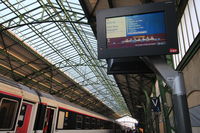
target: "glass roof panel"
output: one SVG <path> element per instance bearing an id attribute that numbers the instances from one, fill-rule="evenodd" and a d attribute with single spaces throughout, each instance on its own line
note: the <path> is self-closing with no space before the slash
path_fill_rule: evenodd
<path id="1" fill-rule="evenodd" d="M 91 93 L 116 112 L 123 114 L 127 114 L 128 110 L 125 103 L 123 98 L 115 82 L 113 76 L 107 75 L 106 70 L 107 65 L 105 60 L 97 60 L 97 42 L 90 26 L 87 22 L 86 18 L 78 0 L 8 0 L 2 0 L 0 4 L 0 22 L 6 27 L 12 31 L 25 41 L 28 45 L 38 52 L 42 56 L 61 70 Z"/>

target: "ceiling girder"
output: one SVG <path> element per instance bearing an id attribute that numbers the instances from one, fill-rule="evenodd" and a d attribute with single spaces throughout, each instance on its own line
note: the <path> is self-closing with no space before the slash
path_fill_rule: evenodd
<path id="1" fill-rule="evenodd" d="M 25 46 L 23 40 L 29 43 L 31 39 L 34 43 L 30 45 L 38 50 L 42 49 L 46 58 L 41 60 L 40 55 L 34 54 L 37 58 L 23 62 L 19 60 L 20 63 L 16 62 L 11 62 L 17 64 L 15 71 L 16 72 L 20 71 L 20 69 L 27 69 L 19 79 L 20 82 L 33 87 L 35 82 L 36 88 L 41 88 L 46 91 L 56 95 L 61 95 L 70 99 L 74 99 L 67 95 L 68 91 L 71 94 L 76 92 L 73 86 L 67 89 L 67 86 L 63 86 L 62 84 L 64 80 L 58 79 L 61 77 L 70 78 L 62 74 L 69 72 L 75 72 L 75 80 L 79 80 L 75 86 L 78 87 L 77 94 L 72 94 L 76 97 L 83 92 L 85 93 L 89 90 L 93 92 L 99 99 L 103 99 L 103 102 L 107 104 L 118 112 L 121 110 L 126 110 L 123 99 L 115 83 L 111 76 L 107 76 L 105 67 L 107 63 L 104 61 L 100 62 L 97 60 L 96 47 L 92 47 L 96 42 L 95 38 L 88 25 L 87 20 L 83 14 L 73 10 L 71 6 L 74 1 L 70 3 L 67 1 L 55 1 L 57 2 L 39 0 L 35 1 L 31 1 L 31 3 L 37 3 L 37 6 L 28 10 L 32 5 L 25 5 L 29 2 L 24 3 L 20 1 L 14 4 L 10 1 L 3 0 L 2 5 L 9 10 L 12 17 L 3 22 L 5 27 L 1 27 L 1 32 L 7 32 L 4 30 L 10 28 L 13 32 L 18 33 L 22 39 L 22 40 L 15 41 L 22 46 L 29 48 Z M 66 51 L 66 53 L 62 52 L 63 47 L 59 49 L 55 46 L 59 44 L 55 40 L 56 38 L 51 35 L 58 32 L 59 30 L 59 36 L 63 35 L 64 38 L 60 38 L 59 43 L 62 43 L 66 48 L 70 45 L 69 49 L 73 48 L 74 52 Z M 49 62 L 44 61 L 51 56 L 55 61 L 60 63 L 53 66 L 61 70 L 56 69 L 52 70 L 57 72 L 56 73 L 47 67 L 53 65 Z M 97 8 L 99 0 L 97 0 L 92 12 L 89 16 L 89 23 L 95 20 L 94 13 Z M 90 107 L 89 103 L 81 103 L 81 99 L 77 101 L 82 105 L 84 104 Z M 39 57 L 39 61 L 43 61 L 46 66 L 41 66 L 44 64 L 37 64 Z M 80 87 L 81 83 L 87 87 L 85 88 Z M 48 29 L 44 28 L 47 26 L 51 28 Z M 99 85 L 103 86 L 99 89 L 98 89 Z M 35 52 L 29 50 L 32 54 Z M 112 107 L 117 105 L 121 107 Z M 68 59 L 68 54 L 71 54 Z M 42 87 L 37 86 L 42 84 Z M 86 30 L 82 27 L 88 28 Z M 60 58 L 53 58 L 57 56 Z M 82 21 L 85 24 L 81 24 Z M 68 42 L 65 45 L 64 42 Z M 31 66 L 37 66 L 36 68 Z M 48 70 L 42 70 L 46 68 Z M 82 82 L 83 78 L 85 82 Z M 68 84 L 69 86 L 73 84 Z"/>

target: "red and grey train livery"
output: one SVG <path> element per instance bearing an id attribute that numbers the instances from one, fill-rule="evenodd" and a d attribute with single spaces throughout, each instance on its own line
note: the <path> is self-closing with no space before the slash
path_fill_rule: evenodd
<path id="1" fill-rule="evenodd" d="M 0 133 L 110 133 L 119 132 L 116 125 L 113 120 L 101 115 L 74 104 L 66 101 L 57 97 L 41 92 L 34 90 L 0 76 Z"/>

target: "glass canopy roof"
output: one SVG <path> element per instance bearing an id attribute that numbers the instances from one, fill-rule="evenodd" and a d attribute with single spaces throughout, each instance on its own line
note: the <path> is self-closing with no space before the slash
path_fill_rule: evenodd
<path id="1" fill-rule="evenodd" d="M 123 98 L 116 83 L 112 75 L 107 75 L 106 71 L 107 65 L 105 60 L 97 60 L 97 43 L 96 39 L 81 7 L 78 0 L 1 0 L 0 5 L 0 21 L 1 25 L 5 26 L 5 29 L 9 29 L 22 39 L 25 42 L 38 53 L 69 76 L 74 80 L 99 99 L 105 104 L 115 111 L 121 114 L 127 114 L 128 110 Z"/>

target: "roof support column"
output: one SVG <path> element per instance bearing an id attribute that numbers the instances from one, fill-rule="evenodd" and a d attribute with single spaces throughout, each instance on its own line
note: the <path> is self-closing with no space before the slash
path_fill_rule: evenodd
<path id="1" fill-rule="evenodd" d="M 155 133 L 160 133 L 159 122 L 159 112 L 152 112 L 152 116 L 155 116 L 151 118 L 155 120 L 153 121 L 154 123 L 152 124 L 156 126 L 154 126 L 155 130 L 154 128 Z M 157 97 L 156 91 L 155 82 L 154 83 L 152 87 L 153 89 L 152 88 L 153 92 L 151 93 L 153 93 L 153 97 Z"/>
<path id="2" fill-rule="evenodd" d="M 189 113 L 186 95 L 186 91 L 184 82 L 183 75 L 181 72 L 176 71 L 166 63 L 166 61 L 163 57 L 159 56 L 152 56 L 150 57 L 142 57 L 142 58 L 151 68 L 155 73 L 161 77 L 172 90 L 172 94 L 173 100 L 175 117 L 176 133 L 192 133 L 191 126 L 190 118 Z"/>
<path id="3" fill-rule="evenodd" d="M 159 86 L 161 99 L 162 102 L 161 102 L 163 110 L 163 114 L 164 120 L 163 119 L 164 123 L 163 121 L 165 133 L 172 133 L 171 129 L 172 129 L 170 122 L 170 116 L 169 118 L 170 113 L 169 108 L 167 106 L 167 97 L 166 99 L 167 88 L 164 88 L 162 84 L 162 81 L 161 80 L 157 81 L 159 82 Z"/>

